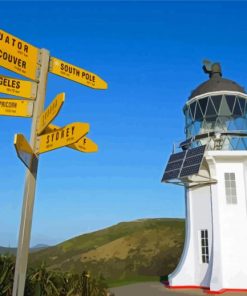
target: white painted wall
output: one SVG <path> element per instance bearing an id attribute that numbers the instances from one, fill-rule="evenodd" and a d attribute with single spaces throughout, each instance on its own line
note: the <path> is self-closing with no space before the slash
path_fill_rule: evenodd
<path id="1" fill-rule="evenodd" d="M 247 289 L 247 151 L 207 151 L 205 155 L 209 168 L 211 177 L 217 179 L 217 183 L 194 188 L 188 189 L 186 195 L 186 237 L 184 249 L 181 259 L 177 267 L 173 273 L 169 275 L 169 282 L 171 286 L 201 286 L 210 287 L 210 290 L 217 291 L 224 289 Z M 237 196 L 237 204 L 227 204 L 225 188 L 224 172 L 235 173 Z M 209 251 L 210 259 L 209 264 L 202 263 L 201 258 L 200 229 L 207 229 L 209 240 Z"/>
<path id="2" fill-rule="evenodd" d="M 210 289 L 216 291 L 222 289 L 232 288 L 239 289 L 247 289 L 247 207 L 246 185 L 247 177 L 247 165 L 246 167 L 247 152 L 243 151 L 215 151 L 213 152 L 207 152 L 214 158 L 216 175 L 218 182 L 212 191 L 213 215 L 213 230 L 214 234 L 213 243 L 214 256 L 212 272 L 212 277 L 210 285 Z M 224 172 L 235 172 L 237 196 L 237 204 L 228 204 L 226 198 L 224 176 Z"/>
<path id="3" fill-rule="evenodd" d="M 169 282 L 171 286 L 209 286 L 209 283 L 211 275 L 211 269 L 208 273 L 208 264 L 202 263 L 201 254 L 201 247 L 200 230 L 204 229 L 208 229 L 209 245 L 209 250 L 212 243 L 211 205 L 210 198 L 210 186 L 209 185 L 197 188 L 188 189 L 186 193 L 187 206 L 186 207 L 187 212 L 186 215 L 186 239 L 183 253 L 178 266 L 174 272 L 169 277 Z"/>

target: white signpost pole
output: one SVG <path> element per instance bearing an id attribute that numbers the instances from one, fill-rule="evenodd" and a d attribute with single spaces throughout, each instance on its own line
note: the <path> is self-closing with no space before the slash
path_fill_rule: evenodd
<path id="1" fill-rule="evenodd" d="M 38 165 L 38 157 L 33 159 L 33 162 L 29 170 L 28 168 L 27 170 L 25 182 L 25 187 L 23 200 L 21 222 L 20 226 L 18 246 L 15 270 L 13 291 L 12 296 L 23 296 L 24 294 L 28 256 L 29 252 L 31 229 L 32 223 L 33 209 L 35 196 L 36 180 Z M 49 63 L 49 53 L 46 49 L 41 49 L 41 62 L 39 82 L 38 87 L 36 100 L 34 104 L 34 109 L 33 116 L 30 139 L 30 145 L 35 152 L 36 148 L 36 142 L 37 136 L 36 132 L 37 128 L 37 123 L 38 119 L 42 112 L 44 108 L 44 104 L 46 92 L 47 77 L 48 73 Z"/>

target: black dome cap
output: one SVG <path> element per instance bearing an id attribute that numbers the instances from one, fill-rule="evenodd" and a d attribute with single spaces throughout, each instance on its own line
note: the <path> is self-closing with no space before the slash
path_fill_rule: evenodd
<path id="1" fill-rule="evenodd" d="M 209 74 L 209 80 L 206 81 L 201 84 L 194 90 L 192 92 L 189 98 L 189 100 L 196 96 L 211 92 L 220 91 L 235 91 L 237 92 L 246 93 L 243 87 L 231 80 L 222 78 L 222 76 L 221 67 L 219 63 L 216 63 L 212 64 L 212 63 L 208 61 L 204 61 L 203 69 L 204 71 L 205 72 Z"/>

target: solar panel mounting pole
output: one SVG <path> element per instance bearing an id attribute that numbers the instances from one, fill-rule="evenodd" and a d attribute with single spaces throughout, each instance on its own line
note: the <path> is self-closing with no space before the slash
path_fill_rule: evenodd
<path id="1" fill-rule="evenodd" d="M 30 242 L 31 231 L 33 211 L 34 201 L 35 197 L 36 179 L 38 167 L 38 157 L 33 160 L 33 163 L 26 173 L 25 186 L 23 200 L 21 221 L 19 235 L 18 246 L 15 269 L 14 282 L 13 291 L 12 296 L 23 296 L 25 287 L 26 274 L 28 258 Z M 49 52 L 44 49 L 40 49 L 40 73 L 38 86 L 37 95 L 34 105 L 34 109 L 33 116 L 30 139 L 30 145 L 34 152 L 37 144 L 36 142 L 37 136 L 36 132 L 37 126 L 37 121 L 42 112 L 44 108 L 44 104 L 46 92 L 47 78 L 48 74 L 49 62 Z"/>

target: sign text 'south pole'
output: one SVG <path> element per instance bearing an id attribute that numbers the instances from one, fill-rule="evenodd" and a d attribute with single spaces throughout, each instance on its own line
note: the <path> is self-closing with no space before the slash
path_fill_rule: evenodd
<path id="1" fill-rule="evenodd" d="M 13 292 L 12 296 L 23 296 L 24 294 L 28 256 L 29 250 L 31 229 L 35 194 L 36 180 L 38 165 L 38 158 L 34 158 L 33 164 L 31 165 L 30 170 L 27 169 L 22 209 L 22 214 L 19 235 L 18 247 L 17 254 L 15 270 Z M 30 145 L 35 152 L 36 146 L 36 142 L 37 134 L 36 136 L 37 121 L 44 108 L 48 70 L 49 64 L 49 53 L 46 49 L 41 49 L 41 62 L 40 75 L 36 100 L 34 104 L 34 108 L 31 132 L 30 139 Z"/>

